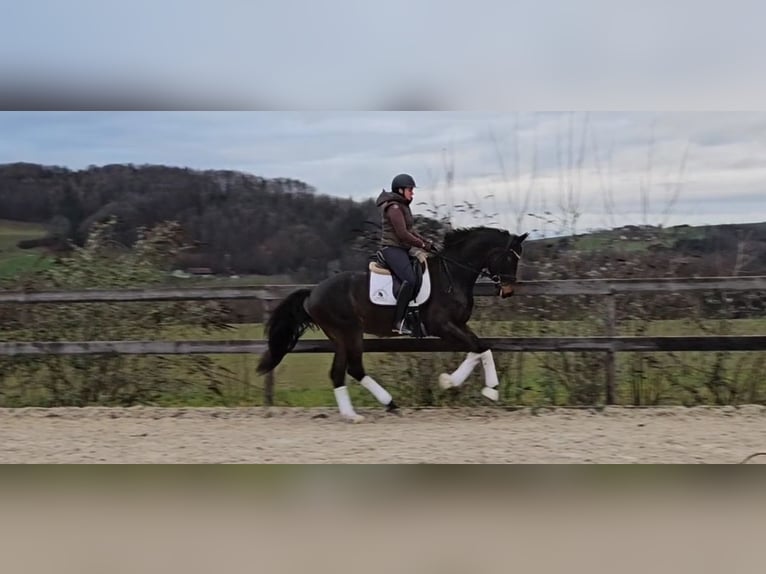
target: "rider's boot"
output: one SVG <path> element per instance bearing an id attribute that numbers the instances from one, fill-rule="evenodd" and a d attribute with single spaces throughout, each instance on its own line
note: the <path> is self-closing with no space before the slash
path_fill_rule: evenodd
<path id="1" fill-rule="evenodd" d="M 407 335 L 412 335 L 412 330 L 406 323 L 407 309 L 413 295 L 413 285 L 406 281 L 404 281 L 399 291 L 397 299 L 394 326 L 392 331 L 398 334 Z"/>

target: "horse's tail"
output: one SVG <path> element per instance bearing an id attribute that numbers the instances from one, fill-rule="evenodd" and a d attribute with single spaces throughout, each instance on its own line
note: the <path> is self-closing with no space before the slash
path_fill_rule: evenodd
<path id="1" fill-rule="evenodd" d="M 268 341 L 268 350 L 264 352 L 257 367 L 257 373 L 262 374 L 272 371 L 295 346 L 298 340 L 310 326 L 316 325 L 305 310 L 303 305 L 310 293 L 311 289 L 300 289 L 292 293 L 279 304 L 271 315 L 266 325 L 265 331 Z"/>

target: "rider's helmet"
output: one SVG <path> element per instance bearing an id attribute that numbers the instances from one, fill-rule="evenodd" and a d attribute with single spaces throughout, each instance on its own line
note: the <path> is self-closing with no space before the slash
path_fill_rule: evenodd
<path id="1" fill-rule="evenodd" d="M 414 179 L 411 175 L 407 174 L 399 174 L 393 178 L 391 186 L 391 191 L 395 193 L 402 193 L 403 188 L 415 188 L 416 184 Z"/>

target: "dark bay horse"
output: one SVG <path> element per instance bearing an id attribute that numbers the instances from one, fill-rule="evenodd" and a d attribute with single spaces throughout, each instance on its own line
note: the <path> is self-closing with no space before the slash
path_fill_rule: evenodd
<path id="1" fill-rule="evenodd" d="M 354 423 L 364 419 L 353 410 L 345 383 L 346 373 L 371 392 L 389 412 L 396 412 L 397 406 L 388 392 L 365 372 L 363 364 L 363 337 L 365 333 L 383 337 L 400 336 L 392 332 L 395 309 L 394 305 L 381 305 L 371 301 L 370 270 L 342 272 L 324 280 L 312 289 L 300 289 L 290 294 L 274 310 L 266 326 L 268 349 L 262 356 L 256 371 L 262 375 L 276 368 L 309 327 L 319 327 L 334 344 L 335 352 L 330 374 L 341 416 Z M 502 230 L 485 227 L 476 227 L 451 231 L 445 236 L 443 249 L 427 258 L 430 292 L 428 299 L 419 305 L 420 319 L 428 334 L 459 344 L 467 353 L 467 357 L 454 373 L 439 375 L 439 385 L 444 389 L 462 384 L 480 361 L 483 365 L 485 382 L 482 394 L 490 400 L 498 400 L 498 380 L 491 351 L 467 325 L 473 309 L 473 286 L 480 276 L 490 277 L 498 288 L 498 295 L 504 298 L 512 295 L 517 279 L 517 270 L 527 233 L 518 236 Z"/>

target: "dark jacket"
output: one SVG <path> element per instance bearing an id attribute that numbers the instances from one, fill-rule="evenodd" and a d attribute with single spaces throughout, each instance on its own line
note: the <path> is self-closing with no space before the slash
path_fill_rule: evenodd
<path id="1" fill-rule="evenodd" d="M 386 191 L 382 191 L 375 203 L 379 208 L 381 213 L 382 233 L 380 247 L 394 246 L 406 249 L 413 247 L 424 249 L 427 241 L 414 230 L 414 218 L 411 212 L 408 201 L 401 195 Z"/>

